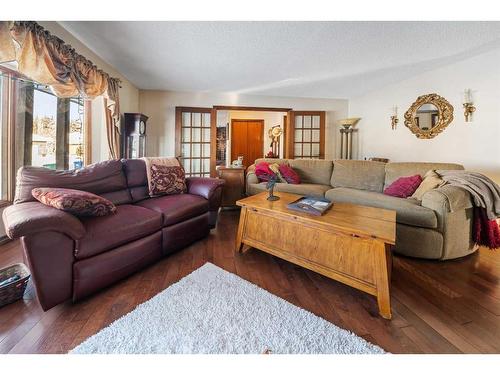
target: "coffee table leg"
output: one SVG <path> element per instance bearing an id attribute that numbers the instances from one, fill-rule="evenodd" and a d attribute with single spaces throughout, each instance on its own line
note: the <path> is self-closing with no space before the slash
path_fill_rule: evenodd
<path id="1" fill-rule="evenodd" d="M 390 296 L 390 270 L 389 268 L 391 263 L 392 257 L 390 245 L 377 241 L 375 245 L 376 278 L 377 282 L 377 300 L 379 309 L 379 313 L 384 319 L 392 319 Z"/>
<path id="2" fill-rule="evenodd" d="M 235 252 L 242 252 L 243 246 L 242 240 L 243 238 L 243 229 L 246 217 L 247 208 L 242 206 L 240 214 L 239 224 L 236 237 L 236 241 Z"/>

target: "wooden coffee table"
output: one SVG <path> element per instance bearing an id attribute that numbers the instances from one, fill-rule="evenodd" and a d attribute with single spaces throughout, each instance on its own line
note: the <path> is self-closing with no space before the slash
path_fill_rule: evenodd
<path id="1" fill-rule="evenodd" d="M 281 199 L 273 202 L 266 201 L 267 191 L 238 201 L 237 205 L 242 207 L 236 241 L 236 251 L 242 252 L 245 245 L 256 248 L 326 276 L 377 297 L 380 316 L 391 319 L 390 290 L 390 273 L 392 264 L 391 247 L 395 243 L 396 211 L 348 204 L 335 203 L 331 209 L 322 216 L 315 216 L 290 210 L 285 205 L 301 197 L 294 194 L 275 192 Z"/>

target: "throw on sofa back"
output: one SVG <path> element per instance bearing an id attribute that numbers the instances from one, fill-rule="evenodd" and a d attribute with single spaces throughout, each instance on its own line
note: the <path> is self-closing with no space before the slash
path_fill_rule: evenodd
<path id="1" fill-rule="evenodd" d="M 54 170 L 46 168 L 26 166 L 19 169 L 17 174 L 16 191 L 14 202 L 15 204 L 24 202 L 35 201 L 31 193 L 33 188 L 42 187 L 55 187 L 82 190 L 100 195 L 118 205 L 132 202 L 131 198 L 127 185 L 126 179 L 122 169 L 122 163 L 118 160 L 109 160 L 102 162 L 90 165 L 81 169 L 65 171 L 61 170 Z"/>

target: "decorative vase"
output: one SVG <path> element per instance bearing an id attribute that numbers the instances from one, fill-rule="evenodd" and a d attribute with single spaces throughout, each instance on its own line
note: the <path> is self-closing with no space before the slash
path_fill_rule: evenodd
<path id="1" fill-rule="evenodd" d="M 280 199 L 279 197 L 274 195 L 274 182 L 269 189 L 269 195 L 267 199 L 267 200 L 272 201 L 276 201 Z"/>

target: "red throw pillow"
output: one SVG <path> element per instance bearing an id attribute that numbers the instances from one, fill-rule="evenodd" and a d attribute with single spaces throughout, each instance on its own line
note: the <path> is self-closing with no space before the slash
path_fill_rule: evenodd
<path id="1" fill-rule="evenodd" d="M 72 189 L 56 188 L 33 188 L 32 193 L 33 197 L 44 204 L 67 212 L 77 216 L 105 216 L 115 212 L 116 208 L 114 204 L 108 200 L 102 197 L 89 192 Z"/>
<path id="2" fill-rule="evenodd" d="M 384 190 L 384 194 L 386 195 L 403 198 L 407 198 L 411 196 L 416 190 L 422 182 L 422 177 L 419 175 L 413 175 L 415 176 L 401 177 L 397 179 L 390 185 Z"/>
<path id="3" fill-rule="evenodd" d="M 281 175 L 286 182 L 290 184 L 300 184 L 301 182 L 300 177 L 297 173 L 297 172 L 293 170 L 293 168 L 286 164 L 281 164 L 279 167 L 279 171 Z"/>
<path id="4" fill-rule="evenodd" d="M 265 162 L 261 162 L 256 165 L 255 169 L 255 173 L 259 181 L 260 182 L 265 181 L 269 181 L 270 177 L 274 174 L 269 167 L 269 163 Z"/>

